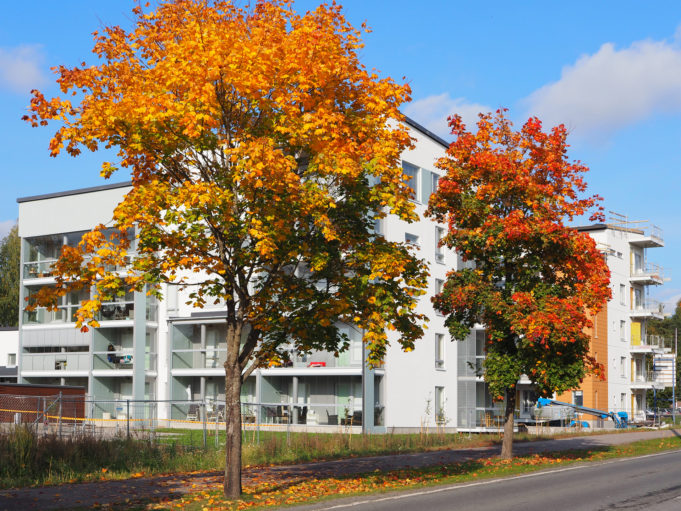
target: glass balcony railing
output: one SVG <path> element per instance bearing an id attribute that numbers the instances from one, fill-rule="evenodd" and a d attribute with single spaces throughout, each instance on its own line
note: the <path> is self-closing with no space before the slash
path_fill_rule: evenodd
<path id="1" fill-rule="evenodd" d="M 207 348 L 205 349 L 192 349 L 174 350 L 172 354 L 171 369 L 203 369 L 222 368 L 226 360 L 227 349 Z"/>
<path id="2" fill-rule="evenodd" d="M 644 279 L 653 281 L 658 282 L 663 282 L 665 277 L 664 273 L 664 269 L 659 265 L 651 263 L 645 263 L 644 265 L 631 269 L 631 279 Z"/>
<path id="3" fill-rule="evenodd" d="M 22 356 L 22 371 L 52 371 L 56 370 L 71 371 L 88 371 L 90 367 L 89 359 L 90 355 L 86 352 L 80 353 L 24 353 Z"/>
<path id="4" fill-rule="evenodd" d="M 93 369 L 98 370 L 106 369 L 113 370 L 121 370 L 128 369 L 130 370 L 134 368 L 134 358 L 133 349 L 124 349 L 120 350 L 101 352 L 93 352 Z M 156 370 L 156 366 L 157 354 L 146 352 L 144 362 L 146 370 Z"/>
<path id="5" fill-rule="evenodd" d="M 134 301 L 126 301 L 124 302 L 115 302 L 103 303 L 100 310 L 97 315 L 97 321 L 123 320 L 130 320 L 134 319 Z"/>
<path id="6" fill-rule="evenodd" d="M 23 266 L 23 279 L 29 279 L 51 277 L 53 273 L 52 270 L 52 266 L 56 261 L 56 259 L 48 259 L 48 260 L 28 262 L 25 262 Z"/>
<path id="7" fill-rule="evenodd" d="M 352 343 L 348 349 L 340 353 L 337 358 L 332 352 L 319 351 L 308 354 L 300 354 L 294 351 L 290 351 L 290 361 L 283 363 L 277 367 L 312 368 L 320 368 L 324 367 L 331 368 L 342 368 L 361 367 L 362 363 L 362 349 L 361 342 Z"/>
<path id="8" fill-rule="evenodd" d="M 641 300 L 634 303 L 631 309 L 630 314 L 635 316 L 638 315 L 659 315 L 663 314 L 664 305 L 660 302 L 654 300 L 648 299 L 644 299 L 646 300 Z"/>
<path id="9" fill-rule="evenodd" d="M 64 323 L 71 319 L 69 312 L 69 307 L 63 306 L 55 310 L 49 310 L 43 307 L 39 307 L 32 311 L 23 310 L 23 324 L 27 325 L 34 324 Z"/>

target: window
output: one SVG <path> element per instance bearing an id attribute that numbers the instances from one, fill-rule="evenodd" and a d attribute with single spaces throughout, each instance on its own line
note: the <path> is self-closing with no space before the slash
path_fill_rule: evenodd
<path id="1" fill-rule="evenodd" d="M 620 398 L 620 411 L 625 411 L 626 409 L 626 395 L 625 393 L 621 393 Z"/>
<path id="2" fill-rule="evenodd" d="M 404 174 L 408 177 L 406 184 L 411 188 L 413 192 L 412 197 L 413 200 L 417 200 L 418 194 L 418 186 L 419 168 L 416 166 L 406 162 L 403 162 L 402 165 Z"/>
<path id="3" fill-rule="evenodd" d="M 419 236 L 413 234 L 407 233 L 405 233 L 405 242 L 412 245 L 417 246 L 419 246 Z"/>
<path id="4" fill-rule="evenodd" d="M 433 172 L 424 169 L 420 169 L 421 175 L 421 202 L 424 204 L 428 204 L 430 197 L 437 189 L 439 178 L 439 176 Z"/>
<path id="5" fill-rule="evenodd" d="M 8 353 L 7 358 L 7 366 L 10 367 L 16 366 L 16 354 L 14 353 Z"/>
<path id="6" fill-rule="evenodd" d="M 435 367 L 438 369 L 444 369 L 445 365 L 444 358 L 445 342 L 443 334 L 435 334 Z"/>
<path id="7" fill-rule="evenodd" d="M 620 340 L 624 342 L 625 340 L 626 342 L 626 321 L 622 320 L 620 320 Z"/>
<path id="8" fill-rule="evenodd" d="M 438 295 L 442 293 L 444 285 L 444 280 L 435 278 L 434 283 L 434 290 L 436 295 Z M 436 312 L 439 316 L 443 316 L 443 315 L 440 311 L 436 310 Z"/>
<path id="9" fill-rule="evenodd" d="M 579 390 L 577 390 L 572 393 L 573 394 L 572 399 L 574 405 L 579 406 L 583 406 L 583 391 Z"/>
<path id="10" fill-rule="evenodd" d="M 445 409 L 445 391 L 444 387 L 435 386 L 435 420 L 438 425 L 442 425 L 446 424 L 447 420 Z"/>
<path id="11" fill-rule="evenodd" d="M 624 284 L 620 284 L 620 288 L 619 299 L 620 305 L 626 305 L 626 287 Z"/>
<path id="12" fill-rule="evenodd" d="M 435 227 L 435 258 L 438 263 L 444 263 L 444 250 L 440 243 L 443 238 L 445 234 L 444 228 L 439 227 Z"/>
<path id="13" fill-rule="evenodd" d="M 625 376 L 625 371 L 626 357 L 620 357 L 620 375 L 623 379 Z"/>

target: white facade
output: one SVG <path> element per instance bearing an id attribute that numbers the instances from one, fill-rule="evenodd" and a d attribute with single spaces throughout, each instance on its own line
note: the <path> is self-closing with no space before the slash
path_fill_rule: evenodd
<path id="1" fill-rule="evenodd" d="M 171 400 L 178 403 L 158 408 L 159 417 L 182 420 L 191 412 L 180 402 L 191 400 L 220 403 L 224 398 L 224 309 L 217 305 L 192 310 L 175 287 L 164 289 L 165 300 L 158 304 L 140 292 L 102 306 L 100 327 L 83 334 L 75 329 L 71 318 L 82 296 L 65 297 L 57 313 L 42 309 L 20 315 L 20 383 L 84 385 L 91 397 L 104 403 L 91 413 L 98 417 L 115 413 L 116 404 L 126 400 Z M 429 290 L 419 301 L 418 310 L 429 318 L 426 333 L 413 352 L 404 353 L 393 338 L 383 367 L 372 371 L 365 368 L 360 332 L 347 328 L 352 342 L 349 350 L 336 358 L 328 353 L 315 353 L 305 358 L 293 353 L 291 366 L 257 370 L 244 386 L 242 397 L 243 402 L 297 403 L 308 424 L 339 424 L 339 417 L 365 412 L 365 422 L 389 428 L 414 428 L 456 425 L 457 403 L 457 343 L 450 342 L 442 317 L 434 312 L 430 299 L 458 261 L 455 253 L 436 246 L 445 228 L 423 218 L 428 198 L 438 180 L 432 164 L 445 153 L 446 143 L 409 120 L 408 127 L 416 142 L 414 148 L 403 155 L 404 166 L 413 174 L 416 210 L 421 219 L 411 225 L 391 216 L 380 222 L 379 231 L 390 241 L 408 241 L 418 245 L 418 255 L 430 265 Z M 53 281 L 49 268 L 62 244 L 76 244 L 83 232 L 100 223 L 110 225 L 113 210 L 131 186 L 122 184 L 19 199 L 19 234 L 22 239 L 22 298 Z M 375 407 L 375 417 L 366 421 L 368 411 Z"/>
<path id="2" fill-rule="evenodd" d="M 648 248 L 664 247 L 661 231 L 654 226 L 639 222 L 621 222 L 614 224 L 598 224 L 580 229 L 590 234 L 606 257 L 611 274 L 611 284 L 612 297 L 607 306 L 608 329 L 607 334 L 607 361 L 598 356 L 600 362 L 608 365 L 608 409 L 616 411 L 626 411 L 633 420 L 643 420 L 645 416 L 647 390 L 664 388 L 665 384 L 659 372 L 651 370 L 652 362 L 649 358 L 664 351 L 664 340 L 647 332 L 647 322 L 651 319 L 663 319 L 662 305 L 649 298 L 649 286 L 662 285 L 663 279 L 662 269 L 648 260 Z"/>
<path id="3" fill-rule="evenodd" d="M 0 382 L 16 382 L 17 366 L 17 359 L 19 340 L 18 330 L 15 328 L 0 328 Z"/>

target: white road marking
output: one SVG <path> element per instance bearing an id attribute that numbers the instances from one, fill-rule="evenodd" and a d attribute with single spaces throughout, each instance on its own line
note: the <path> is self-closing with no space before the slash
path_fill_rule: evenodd
<path id="1" fill-rule="evenodd" d="M 551 470 L 543 471 L 497 479 L 461 484 L 457 484 L 429 490 L 424 490 L 403 494 L 365 500 L 333 506 L 326 506 L 315 509 L 320 510 L 327 510 L 349 508 L 367 504 L 387 501 L 400 500 L 419 496 L 428 495 L 449 491 L 453 491 L 465 488 L 486 485 L 490 485 L 515 479 L 521 479 L 535 477 L 539 477 L 552 474 L 611 464 L 619 463 L 641 459 L 679 453 L 681 450 L 674 450 L 660 453 L 655 453 L 647 455 L 626 458 L 622 458 L 601 462 L 593 462 L 580 465 Z M 676 498 L 681 499 L 681 496 Z"/>

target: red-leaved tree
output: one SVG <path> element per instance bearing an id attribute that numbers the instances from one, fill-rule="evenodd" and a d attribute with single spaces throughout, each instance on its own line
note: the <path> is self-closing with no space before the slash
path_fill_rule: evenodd
<path id="1" fill-rule="evenodd" d="M 458 115 L 449 119 L 454 140 L 436 166 L 445 172 L 437 192 L 431 198 L 427 214 L 449 226 L 442 243 L 459 251 L 464 260 L 474 261 L 474 268 L 455 269 L 449 273 L 441 294 L 434 298 L 435 307 L 447 316 L 446 322 L 453 339 L 463 339 L 475 323 L 485 324 L 487 332 L 483 373 L 493 398 L 498 401 L 505 399 L 505 419 L 502 458 L 511 458 L 517 381 L 524 373 L 535 385 L 540 394 L 547 395 L 577 387 L 588 371 L 598 373 L 602 368 L 589 354 L 589 336 L 584 330 L 591 325 L 589 316 L 597 313 L 610 297 L 608 268 L 593 239 L 565 224 L 595 208 L 591 221 L 603 218 L 598 196 L 582 197 L 587 187 L 582 175 L 589 169 L 579 162 L 567 160 L 566 128 L 561 125 L 546 133 L 537 117 L 530 119 L 516 132 L 502 109 L 493 114 L 481 114 L 476 133 L 468 131 Z"/>

